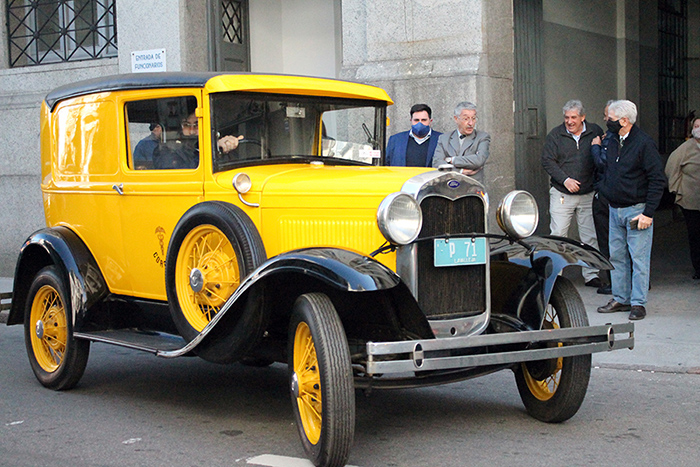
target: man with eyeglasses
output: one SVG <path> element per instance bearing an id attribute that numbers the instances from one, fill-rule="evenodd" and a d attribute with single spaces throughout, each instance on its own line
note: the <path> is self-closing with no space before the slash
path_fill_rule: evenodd
<path id="1" fill-rule="evenodd" d="M 446 164 L 454 166 L 463 174 L 470 176 L 482 183 L 484 182 L 484 166 L 489 156 L 490 135 L 483 130 L 476 130 L 477 116 L 477 108 L 475 104 L 467 101 L 457 104 L 454 110 L 454 117 L 457 129 L 450 133 L 446 133 L 440 136 L 433 159 L 433 167 L 437 168 Z"/>
<path id="2" fill-rule="evenodd" d="M 154 167 L 157 169 L 189 169 L 198 167 L 199 163 L 198 124 L 198 119 L 195 112 L 191 112 L 181 123 L 181 129 L 179 137 L 175 140 L 161 145 L 154 151 Z M 238 146 L 239 140 L 243 139 L 243 136 L 235 137 L 230 134 L 219 139 L 217 143 L 218 149 L 223 153 L 228 153 L 235 150 Z"/>

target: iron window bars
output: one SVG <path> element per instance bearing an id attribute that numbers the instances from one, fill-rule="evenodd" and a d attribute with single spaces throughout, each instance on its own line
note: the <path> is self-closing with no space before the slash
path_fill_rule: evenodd
<path id="1" fill-rule="evenodd" d="M 7 0 L 7 20 L 10 61 L 10 66 L 15 67 L 112 57 L 117 56 L 116 13 L 115 0 Z"/>

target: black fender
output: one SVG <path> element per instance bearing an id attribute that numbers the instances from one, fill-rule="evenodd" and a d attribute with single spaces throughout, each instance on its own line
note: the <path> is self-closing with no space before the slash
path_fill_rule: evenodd
<path id="1" fill-rule="evenodd" d="M 7 323 L 9 325 L 24 323 L 24 313 L 29 289 L 37 272 L 44 267 L 52 264 L 56 266 L 69 291 L 70 297 L 70 308 L 73 316 L 74 330 L 79 331 L 89 308 L 108 294 L 108 288 L 96 261 L 83 241 L 67 227 L 60 226 L 40 230 L 32 234 L 24 243 L 20 251 L 15 271 L 12 303 Z"/>
<path id="2" fill-rule="evenodd" d="M 332 301 L 343 323 L 348 339 L 383 341 L 405 339 L 408 334 L 422 338 L 435 338 L 432 329 L 415 298 L 398 274 L 375 259 L 355 252 L 337 248 L 307 248 L 288 252 L 273 258 L 261 267 L 258 281 L 265 287 L 266 303 L 273 306 L 277 303 L 285 303 L 283 309 L 291 311 L 295 299 L 301 294 L 319 292 L 327 294 Z M 281 316 L 280 329 L 286 330 L 289 317 L 286 312 Z M 273 326 L 275 317 L 280 317 L 279 308 L 268 309 Z"/>
<path id="3" fill-rule="evenodd" d="M 548 236 L 533 236 L 518 242 L 495 247 L 491 251 L 491 279 L 492 315 L 505 315 L 517 318 L 525 323 L 528 329 L 539 329 L 557 277 L 567 267 L 575 265 L 604 270 L 612 269 L 610 262 L 596 249 L 590 246 L 564 237 Z"/>
<path id="4" fill-rule="evenodd" d="M 200 334 L 179 351 L 163 352 L 160 356 L 171 357 L 183 355 L 195 349 L 202 343 L 205 347 L 208 339 L 218 339 L 233 331 L 239 314 L 246 312 L 243 308 L 249 294 L 264 294 L 264 305 L 260 311 L 265 315 L 262 319 L 269 323 L 268 332 L 286 332 L 294 301 L 303 293 L 320 292 L 327 294 L 334 304 L 342 321 L 349 340 L 356 338 L 364 340 L 386 340 L 395 339 L 407 332 L 422 338 L 434 337 L 427 321 L 408 288 L 395 272 L 374 259 L 352 251 L 329 247 L 293 250 L 268 259 L 243 280 L 238 288 Z M 231 361 L 239 359 L 244 355 L 221 356 L 221 361 Z"/>
<path id="5" fill-rule="evenodd" d="M 401 281 L 400 277 L 392 270 L 372 258 L 347 250 L 330 248 L 310 248 L 295 250 L 276 256 L 269 260 L 258 270 L 260 276 L 285 272 L 296 272 L 319 280 L 336 289 L 351 292 L 376 291 L 389 289 L 398 285 Z"/>

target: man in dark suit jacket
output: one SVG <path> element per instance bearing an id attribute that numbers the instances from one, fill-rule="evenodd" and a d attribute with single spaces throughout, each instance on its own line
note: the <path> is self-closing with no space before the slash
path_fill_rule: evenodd
<path id="1" fill-rule="evenodd" d="M 398 133 L 390 137 L 386 149 L 386 165 L 397 166 L 431 167 L 434 153 L 440 133 L 432 130 L 432 112 L 430 107 L 425 104 L 416 104 L 410 108 L 411 120 L 411 130 Z"/>
<path id="2" fill-rule="evenodd" d="M 484 173 L 483 169 L 489 155 L 490 135 L 484 131 L 475 129 L 477 118 L 477 109 L 475 104 L 465 101 L 456 105 L 454 112 L 454 119 L 458 128 L 448 134 L 443 134 L 439 139 L 433 160 L 433 168 L 445 164 L 451 164 L 464 174 L 472 177 L 482 183 L 484 182 Z"/>

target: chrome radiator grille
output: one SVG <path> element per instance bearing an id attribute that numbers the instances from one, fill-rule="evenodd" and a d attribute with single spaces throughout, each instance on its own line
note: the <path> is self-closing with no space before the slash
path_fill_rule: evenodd
<path id="1" fill-rule="evenodd" d="M 487 265 L 479 265 L 448 267 L 434 267 L 434 245 L 432 240 L 417 241 L 417 291 L 418 301 L 428 319 L 450 319 L 471 316 L 486 311 L 486 283 Z M 485 232 L 485 206 L 480 196 L 466 196 L 453 201 L 442 197 L 428 196 L 422 200 L 423 224 L 419 239 L 447 234 L 458 235 L 462 233 Z"/>

